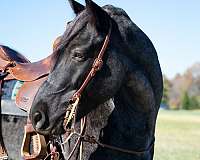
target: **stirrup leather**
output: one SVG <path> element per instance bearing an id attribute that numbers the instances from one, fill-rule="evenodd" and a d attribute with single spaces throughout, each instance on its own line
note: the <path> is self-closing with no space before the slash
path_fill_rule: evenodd
<path id="1" fill-rule="evenodd" d="M 29 121 L 25 126 L 24 128 L 25 132 L 24 131 L 24 136 L 21 149 L 21 153 L 22 157 L 26 160 L 38 160 L 45 157 L 45 156 L 47 152 L 47 147 L 46 143 L 45 138 L 44 136 L 37 133 L 35 131 L 31 123 Z M 31 146 L 32 144 L 32 148 Z"/>

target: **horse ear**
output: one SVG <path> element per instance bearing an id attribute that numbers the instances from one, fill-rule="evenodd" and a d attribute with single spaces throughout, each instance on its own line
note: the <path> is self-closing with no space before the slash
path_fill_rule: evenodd
<path id="1" fill-rule="evenodd" d="M 107 33 L 109 29 L 109 15 L 99 6 L 91 0 L 85 0 L 86 4 L 86 8 L 87 12 L 91 15 L 90 22 L 90 23 L 96 27 L 97 31 L 103 32 Z"/>
<path id="2" fill-rule="evenodd" d="M 85 8 L 86 7 L 81 4 L 73 0 L 68 0 L 70 4 L 71 7 L 76 15 L 77 15 L 82 11 L 85 9 Z"/>

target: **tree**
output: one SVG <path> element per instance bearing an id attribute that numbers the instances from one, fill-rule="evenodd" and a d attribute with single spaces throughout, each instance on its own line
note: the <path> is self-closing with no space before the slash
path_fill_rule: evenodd
<path id="1" fill-rule="evenodd" d="M 169 105 L 169 94 L 170 86 L 171 86 L 170 82 L 165 75 L 164 77 L 163 75 L 163 85 L 164 83 L 163 93 L 162 102 L 160 103 L 167 105 Z"/>
<path id="2" fill-rule="evenodd" d="M 187 92 L 185 92 L 182 99 L 182 109 L 184 109 L 189 110 L 190 106 L 190 99 Z"/>
<path id="3" fill-rule="evenodd" d="M 200 109 L 200 104 L 197 99 L 197 97 L 193 96 L 190 98 L 190 109 Z"/>
<path id="4" fill-rule="evenodd" d="M 185 92 L 183 97 L 182 100 L 182 108 L 188 110 L 195 109 L 199 109 L 200 108 L 200 104 L 197 99 L 198 98 L 194 96 L 190 97 L 189 96 L 187 92 Z"/>

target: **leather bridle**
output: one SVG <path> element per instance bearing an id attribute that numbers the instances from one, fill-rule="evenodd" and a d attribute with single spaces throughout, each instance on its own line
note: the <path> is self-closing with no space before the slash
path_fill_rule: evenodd
<path id="1" fill-rule="evenodd" d="M 108 46 L 110 38 L 112 28 L 112 24 L 110 22 L 110 26 L 108 34 L 107 34 L 102 47 L 97 57 L 94 61 L 91 69 L 86 78 L 80 87 L 73 95 L 70 101 L 72 103 L 77 105 L 71 105 L 75 107 L 70 108 L 72 109 L 72 110 L 71 114 L 75 111 L 75 109 L 78 104 L 82 94 L 84 90 L 87 86 L 88 84 L 91 80 L 102 67 L 103 65 L 103 59 L 102 59 Z M 70 120 L 66 121 L 66 119 L 68 118 L 66 115 L 64 123 L 64 127 L 65 127 L 69 124 L 67 124 L 69 121 Z M 72 116 L 72 115 L 70 115 L 68 116 Z"/>
<path id="2" fill-rule="evenodd" d="M 110 21 L 110 27 L 108 33 L 105 38 L 103 45 L 98 55 L 95 59 L 92 65 L 92 67 L 88 74 L 86 78 L 80 87 L 73 95 L 70 101 L 72 103 L 67 109 L 63 125 L 65 130 L 69 134 L 64 143 L 68 142 L 73 135 L 77 135 L 78 137 L 78 138 L 71 152 L 67 158 L 67 160 L 69 160 L 73 155 L 73 154 L 78 146 L 79 144 L 80 146 L 80 154 L 79 156 L 80 160 L 82 159 L 82 153 L 83 141 L 87 141 L 83 139 L 86 125 L 86 116 L 82 118 L 81 119 L 81 124 L 80 129 L 81 127 L 80 133 L 76 132 L 75 129 L 75 123 L 77 108 L 80 99 L 84 90 L 87 86 L 88 84 L 91 80 L 102 67 L 103 65 L 103 57 L 108 46 L 112 29 L 112 25 Z M 70 122 L 72 122 L 72 125 L 70 129 L 67 128 L 67 127 Z"/>
<path id="3" fill-rule="evenodd" d="M 96 74 L 97 71 L 101 70 L 101 69 L 103 65 L 103 59 L 102 59 L 108 46 L 110 38 L 112 28 L 112 24 L 110 23 L 111 26 L 110 26 L 108 34 L 107 34 L 102 47 L 97 57 L 94 61 L 92 67 L 92 68 L 86 78 L 81 86 L 77 92 L 73 95 L 72 100 L 75 101 L 76 99 L 81 97 L 82 93 L 90 81 Z"/>
<path id="4" fill-rule="evenodd" d="M 117 147 L 106 144 L 104 144 L 98 141 L 95 137 L 88 135 L 85 134 L 85 131 L 87 118 L 85 115 L 82 119 L 81 117 L 80 133 L 76 132 L 75 128 L 75 124 L 77 109 L 79 102 L 79 101 L 84 90 L 93 77 L 96 75 L 97 71 L 101 70 L 101 69 L 103 65 L 103 57 L 108 46 L 110 39 L 112 28 L 112 24 L 110 21 L 110 27 L 108 33 L 105 38 L 103 45 L 97 57 L 94 61 L 91 69 L 89 73 L 79 89 L 74 93 L 71 99 L 71 104 L 67 109 L 66 114 L 63 125 L 65 130 L 68 135 L 63 144 L 67 143 L 71 138 L 74 135 L 78 136 L 78 138 L 72 150 L 67 158 L 67 160 L 71 160 L 70 159 L 79 145 L 79 156 L 80 160 L 82 160 L 82 152 L 83 142 L 87 142 L 91 144 L 96 144 L 102 147 L 120 152 L 127 153 L 127 154 L 140 155 L 145 153 L 152 149 L 152 148 L 154 144 L 154 140 L 146 150 L 139 151 L 135 151 Z M 67 128 L 69 123 L 71 123 L 71 128 Z"/>

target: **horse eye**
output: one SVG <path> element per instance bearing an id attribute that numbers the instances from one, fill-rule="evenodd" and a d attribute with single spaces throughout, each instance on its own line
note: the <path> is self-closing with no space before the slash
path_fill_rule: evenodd
<path id="1" fill-rule="evenodd" d="M 85 55 L 84 57 L 83 53 L 77 51 L 75 52 L 73 57 L 78 61 L 84 61 L 85 59 Z"/>
<path id="2" fill-rule="evenodd" d="M 75 52 L 75 55 L 73 56 L 81 58 L 83 57 L 83 54 L 79 52 Z"/>

